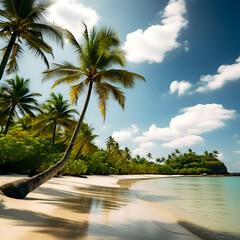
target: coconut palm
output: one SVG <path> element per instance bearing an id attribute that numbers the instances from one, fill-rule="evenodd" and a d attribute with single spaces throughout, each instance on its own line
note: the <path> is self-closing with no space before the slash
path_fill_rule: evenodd
<path id="1" fill-rule="evenodd" d="M 78 80 L 80 82 L 72 86 L 71 96 L 72 100 L 76 102 L 80 94 L 82 94 L 87 87 L 88 89 L 84 106 L 78 122 L 70 142 L 62 159 L 53 166 L 45 171 L 31 178 L 23 179 L 6 184 L 0 187 L 0 189 L 6 196 L 17 198 L 23 198 L 30 192 L 54 176 L 66 165 L 79 132 L 88 106 L 93 86 L 96 94 L 99 100 L 99 107 L 103 117 L 105 120 L 106 108 L 106 102 L 111 94 L 123 109 L 124 107 L 125 97 L 123 92 L 116 86 L 111 84 L 119 84 L 126 88 L 134 88 L 135 78 L 142 80 L 144 80 L 144 78 L 138 74 L 121 69 L 113 69 L 110 67 L 117 65 L 124 66 L 125 58 L 125 54 L 120 48 L 120 42 L 115 32 L 110 29 L 103 29 L 98 32 L 93 28 L 90 34 L 86 26 L 85 27 L 83 36 L 84 38 L 84 44 L 80 45 L 69 31 L 67 34 L 69 41 L 75 49 L 79 62 L 79 66 L 77 67 L 70 63 L 66 62 L 62 64 L 56 64 L 54 69 L 45 71 L 45 78 L 60 77 L 60 79 L 56 80 L 54 86 L 64 82 L 71 83 Z"/>
<path id="2" fill-rule="evenodd" d="M 99 136 L 93 133 L 94 128 L 86 123 L 83 122 L 81 126 L 81 128 L 76 140 L 76 142 L 74 148 L 75 150 L 76 148 L 77 153 L 75 156 L 74 160 L 77 160 L 81 155 L 86 156 L 87 156 L 95 151 L 97 148 L 93 141 Z"/>
<path id="3" fill-rule="evenodd" d="M 11 122 L 13 118 L 16 114 L 16 110 L 17 110 L 23 115 L 28 114 L 32 117 L 35 117 L 34 111 L 41 111 L 39 110 L 37 100 L 34 98 L 37 96 L 41 96 L 41 94 L 37 93 L 31 93 L 29 87 L 29 83 L 30 79 L 25 80 L 17 76 L 13 79 L 7 80 L 7 85 L 3 85 L 0 90 L 0 108 L 5 110 L 3 111 L 8 112 L 8 115 L 5 127 L 4 135 L 6 135 L 8 131 Z"/>
<path id="4" fill-rule="evenodd" d="M 114 138 L 111 136 L 109 136 L 106 141 L 106 146 L 109 153 L 110 153 L 111 150 L 114 146 L 116 142 Z"/>
<path id="5" fill-rule="evenodd" d="M 45 55 L 45 53 L 52 55 L 52 48 L 45 42 L 43 38 L 44 33 L 63 45 L 62 29 L 55 25 L 51 25 L 47 23 L 46 18 L 47 11 L 51 3 L 41 3 L 36 0 L 1 0 L 2 9 L 0 9 L 0 16 L 3 20 L 0 21 L 0 37 L 1 37 L 8 41 L 8 43 L 4 50 L 2 61 L 0 65 L 0 81 L 1 79 L 5 68 L 7 65 L 7 72 L 8 74 L 18 70 L 18 61 L 23 55 L 22 41 L 23 39 L 27 48 L 34 54 L 41 57 L 44 61 L 48 67 L 48 61 Z"/>
<path id="6" fill-rule="evenodd" d="M 126 147 L 125 148 L 123 152 L 123 155 L 125 162 L 128 161 L 129 161 L 133 158 L 131 156 L 131 152 L 130 148 Z"/>
<path id="7" fill-rule="evenodd" d="M 74 113 L 79 113 L 74 109 L 70 109 L 70 105 L 67 100 L 64 100 L 62 94 L 59 94 L 51 93 L 49 99 L 43 104 L 42 109 L 43 113 L 36 118 L 36 123 L 34 127 L 37 131 L 46 135 L 47 133 L 47 136 L 50 132 L 52 136 L 52 146 L 54 146 L 56 135 L 57 129 L 63 127 L 67 129 L 74 129 L 76 122 L 74 118 Z"/>
<path id="8" fill-rule="evenodd" d="M 113 148 L 112 149 L 113 155 L 120 157 L 122 157 L 123 153 L 123 149 L 122 151 L 121 146 L 118 142 L 115 142 Z"/>
<path id="9" fill-rule="evenodd" d="M 151 152 L 147 153 L 146 157 L 147 156 L 149 160 L 153 159 L 152 154 L 150 153 Z"/>

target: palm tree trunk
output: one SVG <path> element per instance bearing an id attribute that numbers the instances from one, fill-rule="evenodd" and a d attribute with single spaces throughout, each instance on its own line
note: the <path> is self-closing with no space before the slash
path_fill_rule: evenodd
<path id="1" fill-rule="evenodd" d="M 59 161 L 53 166 L 41 173 L 30 178 L 26 178 L 14 181 L 0 186 L 0 191 L 6 196 L 13 198 L 21 199 L 26 197 L 27 194 L 35 189 L 53 177 L 62 169 L 63 169 L 67 162 L 71 153 L 74 144 L 81 127 L 89 102 L 91 94 L 93 82 L 90 82 L 86 99 L 85 104 L 78 122 L 70 142 L 66 150 L 64 155 L 60 161 Z"/>
<path id="2" fill-rule="evenodd" d="M 5 53 L 3 57 L 2 61 L 0 65 L 0 79 L 1 81 L 4 71 L 4 70 L 6 66 L 11 52 L 15 42 L 18 35 L 18 33 L 17 32 L 13 32 L 12 36 L 9 42 Z"/>
<path id="3" fill-rule="evenodd" d="M 52 142 L 52 148 L 54 145 L 55 141 L 56 129 L 57 125 L 58 124 L 54 123 L 53 135 Z"/>
<path id="4" fill-rule="evenodd" d="M 14 112 L 15 106 L 16 105 L 13 105 L 10 111 L 10 114 L 7 122 L 6 125 L 4 133 L 4 136 L 7 134 L 9 126 L 10 126 L 11 119 Z"/>

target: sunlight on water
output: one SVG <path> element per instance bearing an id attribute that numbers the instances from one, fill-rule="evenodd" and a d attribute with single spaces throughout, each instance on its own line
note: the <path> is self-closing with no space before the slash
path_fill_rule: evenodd
<path id="1" fill-rule="evenodd" d="M 240 237 L 240 177 L 181 177 L 177 178 L 169 178 L 145 181 L 137 183 L 132 187 L 132 190 L 138 197 L 148 201 L 153 202 L 177 218 L 178 220 L 187 221 L 211 230 L 218 231 L 222 233 L 233 233 L 239 235 Z"/>

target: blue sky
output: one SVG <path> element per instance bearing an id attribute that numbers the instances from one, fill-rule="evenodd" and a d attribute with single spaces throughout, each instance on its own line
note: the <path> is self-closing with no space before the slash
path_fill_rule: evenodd
<path id="1" fill-rule="evenodd" d="M 224 161 L 229 171 L 240 171 L 240 127 L 239 108 L 240 96 L 239 92 L 240 86 L 240 0 L 133 0 L 129 1 L 97 0 L 57 0 L 50 11 L 49 19 L 69 29 L 81 42 L 81 21 L 85 21 L 89 27 L 94 25 L 98 28 L 105 26 L 110 27 L 117 31 L 123 47 L 127 52 L 127 61 L 125 69 L 141 74 L 146 78 L 146 82 L 137 82 L 135 88 L 126 91 L 126 108 L 124 112 L 114 101 L 109 101 L 107 108 L 107 115 L 105 124 L 97 107 L 97 100 L 93 97 L 86 115 L 86 121 L 92 124 L 98 137 L 97 142 L 100 146 L 105 146 L 105 141 L 108 136 L 113 136 L 123 147 L 129 146 L 134 154 L 145 156 L 147 152 L 152 152 L 155 158 L 166 156 L 177 148 L 185 152 L 189 147 L 198 153 L 202 153 L 206 150 L 211 151 L 215 149 L 220 152 L 219 158 Z M 40 60 L 33 57 L 26 52 L 20 66 L 19 75 L 32 80 L 31 89 L 43 94 L 42 100 L 46 99 L 51 91 L 52 82 L 41 83 L 42 76 L 41 72 L 46 69 Z M 49 58 L 50 62 L 60 62 L 64 60 L 76 61 L 73 50 L 67 43 L 63 50 L 54 44 L 55 61 Z M 69 86 L 65 85 L 55 88 L 53 92 L 61 92 L 68 99 Z M 78 104 L 78 110 L 83 105 L 84 97 L 81 97 Z"/>

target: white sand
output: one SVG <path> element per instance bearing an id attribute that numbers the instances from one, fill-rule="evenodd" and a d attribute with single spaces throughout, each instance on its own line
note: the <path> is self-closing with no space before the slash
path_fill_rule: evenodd
<path id="1" fill-rule="evenodd" d="M 137 198 L 126 189 L 139 179 L 166 177 L 158 175 L 140 175 L 110 176 L 96 176 L 92 175 L 87 178 L 67 177 L 54 178 L 41 186 L 31 193 L 23 200 L 12 199 L 0 195 L 0 239 L 13 240 L 55 240 L 80 239 L 97 240 L 144 239 L 183 240 L 200 239 L 153 208 L 145 202 Z M 23 177 L 18 175 L 7 176 L 0 176 L 0 185 L 7 182 Z M 128 179 L 130 181 L 122 181 Z"/>

